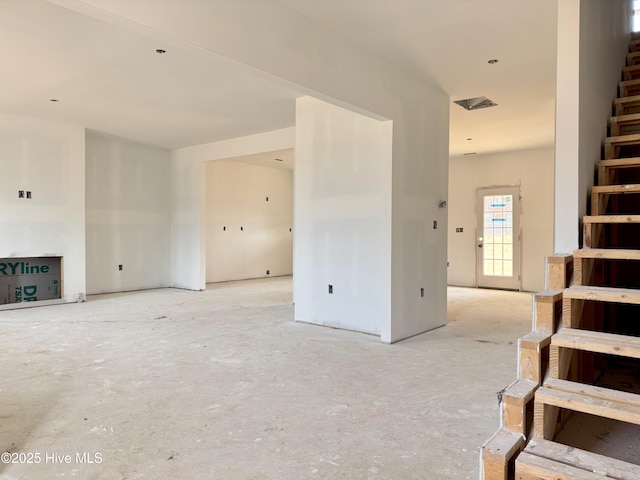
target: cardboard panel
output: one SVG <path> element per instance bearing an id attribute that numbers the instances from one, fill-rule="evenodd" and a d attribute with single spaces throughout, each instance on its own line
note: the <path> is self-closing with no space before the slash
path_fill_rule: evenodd
<path id="1" fill-rule="evenodd" d="M 6 258 L 0 259 L 0 304 L 6 304 L 55 299 L 61 299 L 61 257 L 26 257 L 22 258 Z"/>

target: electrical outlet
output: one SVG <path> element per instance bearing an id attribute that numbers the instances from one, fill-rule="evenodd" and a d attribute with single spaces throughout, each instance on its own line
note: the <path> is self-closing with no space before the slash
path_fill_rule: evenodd
<path id="1" fill-rule="evenodd" d="M 420 296 L 423 297 L 424 297 L 424 288 L 421 288 L 420 291 Z"/>
<path id="2" fill-rule="evenodd" d="M 266 270 L 266 275 L 270 275 L 270 270 Z"/>
<path id="3" fill-rule="evenodd" d="M 433 223 L 433 229 L 437 229 L 438 227 L 438 222 L 434 220 Z"/>
<path id="4" fill-rule="evenodd" d="M 27 191 L 26 193 L 26 197 L 27 199 L 31 199 L 32 197 L 32 193 L 31 191 Z"/>
<path id="5" fill-rule="evenodd" d="M 18 198 L 24 198 L 24 190 L 19 190 L 18 193 Z"/>
<path id="6" fill-rule="evenodd" d="M 456 229 L 456 233 L 463 233 L 463 227 L 457 227 Z"/>
<path id="7" fill-rule="evenodd" d="M 118 265 L 118 270 L 121 271 L 123 270 L 123 265 L 121 264 Z"/>
<path id="8" fill-rule="evenodd" d="M 328 287 L 328 292 L 329 294 L 333 294 L 333 285 L 329 284 Z"/>

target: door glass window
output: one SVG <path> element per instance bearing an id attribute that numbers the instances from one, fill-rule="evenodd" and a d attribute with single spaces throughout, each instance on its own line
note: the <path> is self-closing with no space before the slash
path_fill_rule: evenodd
<path id="1" fill-rule="evenodd" d="M 513 195 L 489 195 L 484 197 L 483 216 L 484 220 L 483 231 L 483 274 L 488 276 L 513 277 Z"/>

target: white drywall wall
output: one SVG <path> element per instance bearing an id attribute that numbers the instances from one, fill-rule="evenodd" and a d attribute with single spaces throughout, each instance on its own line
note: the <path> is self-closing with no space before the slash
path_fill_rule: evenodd
<path id="1" fill-rule="evenodd" d="M 553 254 L 553 234 L 554 148 L 548 148 L 484 155 L 450 158 L 448 215 L 449 214 L 448 258 L 449 262 L 448 281 L 450 285 L 477 287 L 476 268 L 477 188 L 501 185 L 521 185 L 521 202 L 522 260 L 521 281 L 522 289 L 526 291 L 544 291 L 544 257 Z M 456 233 L 457 226 L 463 228 L 462 233 Z"/>
<path id="2" fill-rule="evenodd" d="M 611 114 L 613 100 L 617 94 L 617 84 L 621 77 L 621 69 L 625 64 L 631 26 L 631 0 L 563 0 L 558 3 L 558 30 L 556 132 L 555 238 L 554 247 L 556 253 L 570 253 L 579 247 L 581 217 L 586 214 L 589 190 L 593 183 L 595 163 L 601 159 L 601 147 L 607 132 L 607 121 Z"/>
<path id="3" fill-rule="evenodd" d="M 389 290 L 382 291 L 383 264 L 390 261 L 388 242 L 391 230 L 389 174 L 391 169 L 389 155 L 382 155 L 383 122 L 357 114 L 310 97 L 304 97 L 297 100 L 296 117 L 295 202 L 295 319 L 300 321 L 380 334 L 383 319 L 382 296 L 390 297 Z M 329 284 L 334 290 L 329 294 Z"/>
<path id="4" fill-rule="evenodd" d="M 205 242 L 206 230 L 205 215 L 206 171 L 205 164 L 201 161 L 194 161 L 190 155 L 176 155 L 174 150 L 171 161 L 171 282 L 173 287 L 194 290 L 204 290 L 206 279 L 205 263 L 206 255 L 206 247 Z"/>
<path id="5" fill-rule="evenodd" d="M 391 254 L 391 259 L 383 259 L 381 279 L 383 292 L 391 292 L 391 296 L 383 296 L 381 338 L 387 342 L 400 340 L 446 323 L 446 212 L 438 210 L 439 201 L 447 199 L 449 99 L 445 93 L 399 67 L 352 43 L 276 1 L 252 2 L 216 2 L 210 5 L 211 15 L 203 16 L 200 22 L 177 22 L 186 12 L 181 4 L 176 3 L 158 11 L 152 2 L 121 2 L 109 5 L 108 11 L 97 7 L 98 2 L 82 3 L 83 12 L 169 43 L 173 42 L 207 55 L 218 54 L 246 65 L 297 90 L 379 120 L 392 120 L 386 127 L 394 135 L 383 146 L 385 152 L 392 153 L 393 159 L 385 197 L 392 200 L 385 205 L 391 215 L 391 230 L 382 250 Z M 173 278 L 187 288 L 204 287 L 205 271 L 203 218 L 192 211 L 204 201 L 204 191 L 198 180 L 202 178 L 195 164 L 203 153 L 202 149 L 183 149 L 174 153 L 173 164 L 182 179 L 174 192 L 174 213 Z M 438 230 L 431 227 L 433 220 L 439 222 Z M 187 186 L 186 178 L 192 178 L 192 184 Z M 421 287 L 425 292 L 424 298 L 419 295 Z"/>
<path id="6" fill-rule="evenodd" d="M 170 152 L 97 132 L 87 130 L 86 139 L 86 218 L 87 292 L 91 294 L 164 287 L 170 286 L 171 225 L 170 220 L 171 185 Z M 123 271 L 118 270 L 119 265 L 123 265 Z"/>
<path id="7" fill-rule="evenodd" d="M 253 135 L 174 150 L 171 154 L 172 174 L 172 270 L 171 277 L 173 286 L 195 290 L 205 289 L 206 279 L 206 166 L 205 162 L 293 148 L 295 140 L 295 128 L 287 128 Z"/>
<path id="8" fill-rule="evenodd" d="M 4 185 L 0 192 L 0 257 L 62 256 L 64 276 L 63 294 L 66 301 L 76 301 L 85 295 L 85 132 L 84 128 L 22 117 L 0 114 L 0 177 Z M 32 191 L 32 199 L 18 199 L 18 190 Z"/>
<path id="9" fill-rule="evenodd" d="M 206 216 L 207 220 L 206 237 L 206 282 L 214 282 L 293 274 L 293 246 L 293 171 L 227 160 L 209 162 L 206 165 Z"/>

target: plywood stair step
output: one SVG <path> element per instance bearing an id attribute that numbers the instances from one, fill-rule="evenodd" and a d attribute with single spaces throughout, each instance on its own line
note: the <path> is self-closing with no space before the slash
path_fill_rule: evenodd
<path id="1" fill-rule="evenodd" d="M 632 134 L 626 135 L 612 136 L 605 138 L 604 144 L 605 160 L 617 158 L 621 156 L 620 153 L 621 148 L 626 147 L 636 147 L 640 146 L 640 134 Z M 639 97 L 634 95 L 633 97 L 624 97 L 634 99 Z M 616 116 L 624 115 L 622 114 L 617 114 Z M 633 114 L 638 112 L 629 112 Z"/>
<path id="2" fill-rule="evenodd" d="M 635 79 L 640 78 L 640 65 L 635 65 L 633 66 L 624 67 L 623 70 L 623 79 L 626 80 L 631 80 Z"/>
<path id="3" fill-rule="evenodd" d="M 597 164 L 598 172 L 598 182 L 600 186 L 609 185 L 614 184 L 613 180 L 615 177 L 615 172 L 624 169 L 640 168 L 640 157 L 632 157 L 630 158 L 612 159 L 599 161 Z M 640 114 L 633 114 L 626 117 L 637 116 L 639 124 L 640 128 Z M 621 117 L 612 117 L 615 118 L 623 118 Z"/>
<path id="4" fill-rule="evenodd" d="M 640 478 L 640 466 L 551 441 L 538 438 L 533 438 L 516 460 L 516 479 L 525 480 L 537 480 L 604 479 L 635 480 Z"/>
<path id="5" fill-rule="evenodd" d="M 640 184 L 629 184 L 627 185 L 610 185 L 596 186 L 592 187 L 591 199 L 592 207 L 592 213 L 595 215 L 601 215 L 606 213 L 609 196 L 614 195 L 620 195 L 640 193 Z"/>
<path id="6" fill-rule="evenodd" d="M 636 79 L 632 80 L 626 80 L 619 83 L 619 97 L 625 97 L 632 96 L 640 94 L 640 79 Z"/>
<path id="7" fill-rule="evenodd" d="M 607 418 L 640 426 L 640 395 L 564 380 L 550 378 L 536 391 L 534 409 L 535 435 L 545 439 L 552 439 L 555 432 L 555 416 L 559 409 Z"/>
<path id="8" fill-rule="evenodd" d="M 629 48 L 631 53 L 640 51 L 640 39 L 634 39 L 630 41 L 630 43 Z"/>
<path id="9" fill-rule="evenodd" d="M 614 101 L 614 106 L 615 116 L 627 115 L 628 114 L 640 113 L 640 95 L 636 96 L 633 96 L 617 98 Z M 640 68 L 640 65 L 637 66 Z"/>

